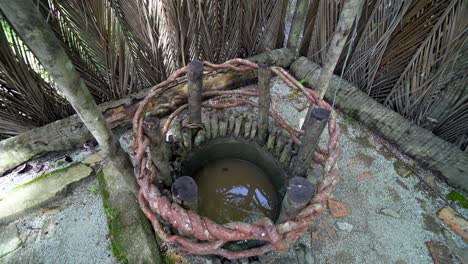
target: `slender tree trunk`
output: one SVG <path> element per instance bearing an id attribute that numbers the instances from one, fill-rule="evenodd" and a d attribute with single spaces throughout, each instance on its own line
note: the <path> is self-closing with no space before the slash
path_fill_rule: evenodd
<path id="1" fill-rule="evenodd" d="M 336 29 L 333 35 L 327 54 L 326 59 L 322 68 L 317 86 L 316 88 L 319 94 L 322 100 L 328 88 L 329 82 L 332 76 L 337 63 L 343 50 L 344 45 L 349 34 L 357 13 L 359 6 L 359 0 L 345 0 Z"/>
<path id="2" fill-rule="evenodd" d="M 342 52 L 343 52 L 343 48 L 347 39 L 356 16 L 359 6 L 360 0 L 345 0 L 343 6 L 337 26 L 332 38 L 327 54 L 325 61 L 320 73 L 319 79 L 315 88 L 319 94 L 320 99 L 324 99 L 323 98 L 328 88 L 330 80 L 333 75 L 334 70 Z M 310 117 L 313 108 L 311 104 L 311 107 L 309 107 L 306 119 Z M 304 123 L 305 124 L 309 123 L 307 119 Z M 306 129 L 304 125 L 302 129 Z"/>
<path id="3" fill-rule="evenodd" d="M 295 53 L 297 52 L 297 49 L 300 35 L 303 29 L 309 0 L 297 0 L 295 9 L 292 21 L 290 28 L 287 44 L 287 48 L 291 50 Z"/>
<path id="4" fill-rule="evenodd" d="M 41 16 L 34 3 L 28 0 L 1 0 L 0 7 L 3 13 L 19 35 L 37 57 L 47 71 L 57 84 L 57 87 L 71 104 L 84 123 L 96 139 L 114 167 L 132 180 L 133 170 L 128 156 L 123 150 L 107 124 L 101 112 L 98 108 L 93 98 L 68 57 L 65 51 L 61 46 L 59 41 Z M 128 183 L 133 184 L 129 180 Z"/>

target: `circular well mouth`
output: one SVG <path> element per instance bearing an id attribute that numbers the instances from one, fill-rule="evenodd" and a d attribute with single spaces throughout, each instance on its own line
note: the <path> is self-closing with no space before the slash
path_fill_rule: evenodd
<path id="1" fill-rule="evenodd" d="M 187 155 L 181 165 L 181 175 L 188 175 L 193 176 L 211 164 L 215 164 L 223 160 L 239 160 L 247 162 L 256 166 L 267 178 L 268 184 L 272 185 L 272 190 L 277 193 L 273 196 L 277 197 L 276 202 L 271 205 L 275 207 L 274 214 L 270 217 L 273 222 L 278 218 L 280 204 L 284 195 L 287 179 L 287 175 L 272 154 L 268 152 L 262 147 L 253 141 L 250 141 L 238 138 L 220 138 L 209 141 Z"/>

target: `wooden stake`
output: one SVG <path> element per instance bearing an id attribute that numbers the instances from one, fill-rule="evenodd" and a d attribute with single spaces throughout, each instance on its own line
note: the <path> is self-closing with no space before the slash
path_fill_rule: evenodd
<path id="1" fill-rule="evenodd" d="M 302 177 L 294 177 L 290 179 L 288 189 L 282 203 L 280 214 L 278 218 L 277 223 L 283 223 L 288 220 L 293 218 L 302 209 L 308 204 L 311 199 L 314 192 L 314 186 L 306 179 Z"/>
<path id="2" fill-rule="evenodd" d="M 175 181 L 171 188 L 172 195 L 174 200 L 184 208 L 196 212 L 198 207 L 198 187 L 192 177 L 186 176 L 182 176 Z"/>
<path id="3" fill-rule="evenodd" d="M 321 108 L 314 108 L 309 115 L 305 120 L 306 123 L 302 126 L 305 130 L 305 134 L 302 140 L 301 138 L 302 144 L 298 150 L 298 154 L 293 163 L 293 175 L 298 176 L 303 176 L 307 168 L 308 163 L 310 163 L 315 150 L 319 142 L 321 134 L 328 120 L 330 112 L 325 109 Z"/>
<path id="4" fill-rule="evenodd" d="M 267 60 L 266 61 L 258 62 L 258 85 L 259 95 L 258 102 L 259 106 L 257 119 L 258 127 L 258 135 L 260 141 L 264 141 L 267 134 L 268 128 L 268 122 L 270 106 L 271 95 L 270 94 L 270 90 L 271 68 L 270 70 L 271 62 Z"/>
<path id="5" fill-rule="evenodd" d="M 188 66 L 188 101 L 189 119 L 189 123 L 196 124 L 201 124 L 202 121 L 201 118 L 202 90 L 203 88 L 203 62 L 197 60 L 191 61 Z"/>

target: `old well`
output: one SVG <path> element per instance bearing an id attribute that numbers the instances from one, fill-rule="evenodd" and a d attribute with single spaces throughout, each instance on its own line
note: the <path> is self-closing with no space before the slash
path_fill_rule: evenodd
<path id="1" fill-rule="evenodd" d="M 164 82 L 153 88 L 141 104 L 133 120 L 135 137 L 134 141 L 135 175 L 140 186 L 139 201 L 142 209 L 151 222 L 155 232 L 164 241 L 176 245 L 180 250 L 191 254 L 206 255 L 217 255 L 231 259 L 260 255 L 273 250 L 284 251 L 296 240 L 302 236 L 307 229 L 326 208 L 325 203 L 338 179 L 338 173 L 335 162 L 340 153 L 337 143 L 339 132 L 335 125 L 335 118 L 328 103 L 317 99 L 315 92 L 304 87 L 283 69 L 265 61 L 258 64 L 238 58 L 219 65 L 196 61 L 177 71 Z M 290 126 L 281 116 L 269 96 L 269 81 L 272 71 L 294 89 L 298 89 L 309 99 L 313 106 L 302 130 Z M 258 90 L 221 90 L 203 91 L 202 75 L 226 69 L 237 71 L 258 71 Z M 146 110 L 152 99 L 184 74 L 188 76 L 188 95 L 179 95 L 150 111 Z M 318 148 L 318 141 L 323 130 L 329 133 L 329 141 L 326 150 Z M 320 172 L 315 179 L 306 179 L 306 172 L 312 165 Z M 165 119 L 158 118 L 156 113 L 163 108 L 170 110 L 170 115 Z"/>

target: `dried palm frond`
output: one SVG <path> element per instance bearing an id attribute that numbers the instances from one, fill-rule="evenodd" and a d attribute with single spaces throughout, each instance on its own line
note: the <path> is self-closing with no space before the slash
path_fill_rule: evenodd
<path id="1" fill-rule="evenodd" d="M 120 98 L 143 87 L 139 81 L 135 66 L 116 16 L 107 1 L 54 0 L 49 2 L 44 13 L 48 15 L 48 20 L 56 35 L 62 42 L 72 60 L 94 97 L 99 102 Z M 53 10 L 51 16 L 49 10 Z"/>
<path id="2" fill-rule="evenodd" d="M 373 9 L 359 39 L 355 45 L 355 49 L 352 53 L 349 63 L 344 76 L 348 80 L 360 87 L 364 92 L 369 93 L 372 81 L 376 74 L 378 69 L 375 65 L 380 65 L 380 62 L 390 40 L 391 35 L 400 24 L 403 16 L 412 2 L 403 0 L 396 0 L 394 1 L 379 1 Z"/>
<path id="3" fill-rule="evenodd" d="M 384 103 L 406 117 L 421 125 L 427 121 L 428 111 L 432 105 L 440 99 L 440 95 L 444 90 L 451 89 L 446 87 L 447 83 L 451 83 L 453 78 L 457 79 L 465 73 L 456 73 L 458 67 L 452 67 L 460 53 L 462 47 L 466 44 L 468 31 L 465 25 L 461 27 L 464 15 L 467 10 L 463 0 L 455 0 L 448 3 L 443 8 L 439 6 L 437 8 L 443 10 L 435 21 L 432 16 L 428 19 L 435 22 L 428 33 L 417 49 L 411 54 L 407 54 L 409 60 L 394 83 L 390 82 L 393 76 L 391 75 L 382 80 L 382 86 L 378 88 L 385 91 L 390 83 L 393 84 L 386 97 Z M 446 110 L 457 113 L 454 105 L 448 106 Z M 407 57 L 398 57 L 402 60 L 407 60 Z M 442 4 L 440 0 L 437 4 Z"/>
<path id="4" fill-rule="evenodd" d="M 42 78 L 47 78 L 47 74 L 34 56 L 18 37 L 0 17 L 0 128 L 0 134 L 5 135 L 15 135 L 23 132 L 35 127 L 43 125 L 67 116 L 72 113 L 72 109 L 62 97 L 55 90 L 50 80 L 47 81 Z"/>
<path id="5" fill-rule="evenodd" d="M 304 30 L 304 37 L 301 50 L 305 52 L 305 45 L 307 48 L 307 52 L 305 53 L 308 58 L 321 65 L 323 61 L 324 61 L 337 23 L 340 15 L 342 5 L 342 1 L 338 1 L 314 0 L 314 2 L 318 1 L 318 3 L 312 3 L 305 23 L 306 27 Z M 309 23 L 307 19 L 314 19 L 315 23 L 313 25 Z M 306 38 L 309 36 L 310 34 L 310 38 Z"/>

